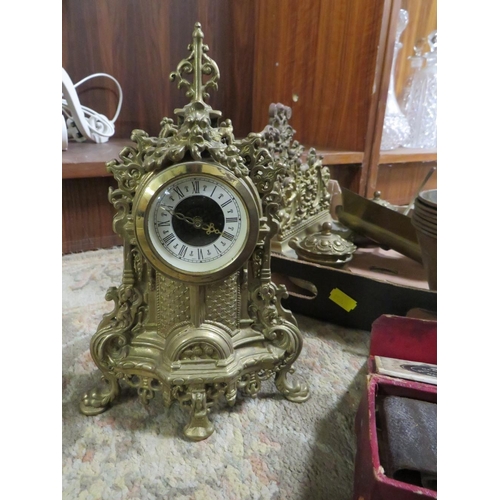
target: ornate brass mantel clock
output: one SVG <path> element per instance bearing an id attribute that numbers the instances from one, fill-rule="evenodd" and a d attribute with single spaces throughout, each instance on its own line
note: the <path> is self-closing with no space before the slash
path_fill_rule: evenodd
<path id="1" fill-rule="evenodd" d="M 287 294 L 285 287 L 275 285 L 270 278 L 271 240 L 279 230 L 279 212 L 282 200 L 281 185 L 287 169 L 287 164 L 268 152 L 262 134 L 251 134 L 243 140 L 235 140 L 230 120 L 220 123 L 220 112 L 213 110 L 205 101 L 208 89 L 217 87 L 220 72 L 215 62 L 207 56 L 200 24 L 196 22 L 189 57 L 181 62 L 171 76 L 192 100 L 182 109 L 176 110 L 177 124 L 170 118 L 163 119 L 159 137 L 150 137 L 144 131 L 134 130 L 131 138 L 137 145 L 123 149 L 119 158 L 106 164 L 118 183 L 118 188 L 110 191 L 109 199 L 117 210 L 113 224 L 114 230 L 123 237 L 124 264 L 122 284 L 107 291 L 106 299 L 115 302 L 114 310 L 103 318 L 90 344 L 91 355 L 103 375 L 104 387 L 86 393 L 79 406 L 85 415 L 95 415 L 105 410 L 120 393 L 120 379 L 135 388 L 144 404 L 159 392 L 168 406 L 176 400 L 190 410 L 190 419 L 183 431 L 192 440 L 206 439 L 214 430 L 207 413 L 215 401 L 223 397 L 233 406 L 238 390 L 245 395 L 256 396 L 263 380 L 274 376 L 277 389 L 289 400 L 303 403 L 310 395 L 305 383 L 291 383 L 287 378 L 302 348 L 302 336 L 292 314 L 282 308 L 281 301 Z"/>

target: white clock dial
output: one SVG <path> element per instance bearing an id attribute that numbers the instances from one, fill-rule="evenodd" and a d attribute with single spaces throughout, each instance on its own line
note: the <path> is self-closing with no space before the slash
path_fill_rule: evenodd
<path id="1" fill-rule="evenodd" d="M 248 235 L 248 214 L 244 203 L 237 191 L 229 184 L 213 176 L 199 174 L 182 176 L 164 184 L 156 193 L 147 215 L 149 238 L 158 255 L 170 265 L 181 271 L 191 273 L 206 273 L 219 269 L 236 259 L 246 243 Z"/>

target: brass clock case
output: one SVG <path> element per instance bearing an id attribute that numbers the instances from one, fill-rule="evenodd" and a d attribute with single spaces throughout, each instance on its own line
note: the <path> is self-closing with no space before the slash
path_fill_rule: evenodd
<path id="1" fill-rule="evenodd" d="M 301 403 L 309 398 L 308 385 L 289 378 L 302 348 L 303 338 L 293 314 L 280 304 L 287 295 L 286 287 L 273 283 L 271 271 L 271 240 L 280 230 L 280 214 L 283 203 L 282 183 L 289 170 L 286 158 L 277 158 L 269 152 L 264 135 L 253 133 L 240 140 L 235 138 L 230 120 L 219 121 L 221 114 L 204 102 L 210 88 L 217 88 L 219 73 L 216 63 L 207 56 L 200 24 L 196 22 L 189 56 L 180 62 L 172 76 L 192 101 L 176 112 L 177 123 L 165 116 L 158 137 L 151 137 L 143 130 L 134 130 L 131 137 L 135 144 L 122 150 L 118 159 L 108 162 L 107 167 L 117 181 L 117 189 L 111 189 L 108 196 L 116 211 L 112 227 L 123 239 L 123 272 L 121 285 L 109 288 L 105 298 L 115 302 L 115 308 L 104 316 L 89 345 L 92 358 L 102 373 L 105 385 L 85 392 L 79 407 L 85 415 L 98 415 L 119 396 L 122 382 L 136 389 L 143 405 L 160 393 L 167 407 L 176 401 L 191 413 L 183 435 L 192 440 L 206 439 L 215 430 L 207 415 L 221 398 L 233 407 L 237 394 L 256 397 L 262 381 L 273 378 L 277 389 L 290 401 Z"/>
<path id="2" fill-rule="evenodd" d="M 261 215 L 260 202 L 247 185 L 244 180 L 239 178 L 223 167 L 214 163 L 202 162 L 185 162 L 171 167 L 151 177 L 147 177 L 142 187 L 138 192 L 132 211 L 137 243 L 144 255 L 154 268 L 170 278 L 187 283 L 200 285 L 212 283 L 223 279 L 235 272 L 246 262 L 253 252 L 257 243 L 259 232 L 259 219 Z M 191 272 L 177 268 L 172 264 L 167 262 L 158 252 L 153 244 L 148 227 L 148 222 L 153 200 L 171 181 L 194 175 L 204 175 L 209 176 L 226 185 L 233 193 L 239 197 L 245 212 L 242 216 L 247 222 L 245 241 L 238 253 L 230 262 L 222 261 L 219 267 L 208 272 Z"/>

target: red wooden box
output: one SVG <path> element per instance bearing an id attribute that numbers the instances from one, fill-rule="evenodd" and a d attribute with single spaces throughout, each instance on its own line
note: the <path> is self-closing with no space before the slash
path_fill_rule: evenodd
<path id="1" fill-rule="evenodd" d="M 437 364 L 437 321 L 385 315 L 377 319 L 372 326 L 370 352 L 368 367 L 367 387 L 361 401 L 356 417 L 355 427 L 357 438 L 353 500 L 410 500 L 437 499 L 437 493 L 429 489 L 397 481 L 386 476 L 380 462 L 375 416 L 376 401 L 378 397 L 388 395 L 406 397 L 437 403 L 437 386 L 433 385 L 376 374 L 375 369 L 374 356 L 380 356 L 427 363 Z"/>

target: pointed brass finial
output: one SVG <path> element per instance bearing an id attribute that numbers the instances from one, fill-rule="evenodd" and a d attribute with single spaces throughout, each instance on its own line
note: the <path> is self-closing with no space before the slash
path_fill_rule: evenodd
<path id="1" fill-rule="evenodd" d="M 190 55 L 179 63 L 176 70 L 170 74 L 171 82 L 178 78 L 178 88 L 187 87 L 186 96 L 193 101 L 203 101 L 209 97 L 207 90 L 211 88 L 217 89 L 220 75 L 219 69 L 217 65 L 206 53 L 209 49 L 207 44 L 203 44 L 204 35 L 201 29 L 201 24 L 197 21 L 194 26 L 193 37 L 193 42 L 188 45 L 188 51 L 191 51 Z M 194 74 L 192 83 L 183 77 L 184 74 Z M 212 76 L 204 85 L 203 83 L 203 75 Z"/>

